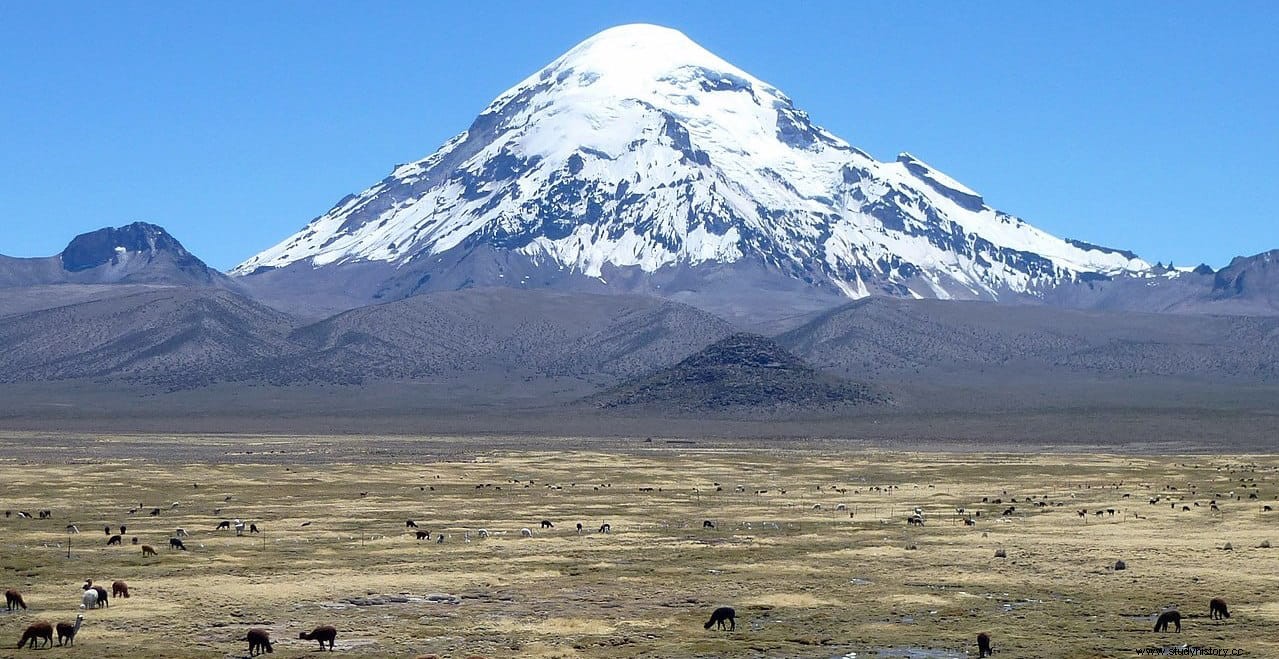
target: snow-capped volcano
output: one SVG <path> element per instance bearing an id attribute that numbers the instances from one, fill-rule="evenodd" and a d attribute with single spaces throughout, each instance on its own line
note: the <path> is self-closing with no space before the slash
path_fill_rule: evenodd
<path id="1" fill-rule="evenodd" d="M 978 299 L 1031 295 L 1065 282 L 1146 270 L 1150 265 L 1131 254 L 1058 238 L 986 205 L 981 196 L 909 154 L 882 163 L 816 125 L 783 92 L 722 60 L 675 30 L 651 25 L 626 25 L 593 36 L 491 102 L 469 128 L 420 161 L 397 167 L 387 178 L 362 193 L 348 197 L 294 235 L 236 267 L 234 275 L 291 272 L 294 279 L 320 271 L 377 272 L 374 297 L 407 295 L 422 289 L 475 285 L 586 286 L 676 294 L 762 281 L 853 297 L 873 295 Z"/>

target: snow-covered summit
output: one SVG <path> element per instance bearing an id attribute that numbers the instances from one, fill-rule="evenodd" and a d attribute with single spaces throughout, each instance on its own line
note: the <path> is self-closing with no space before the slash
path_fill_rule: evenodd
<path id="1" fill-rule="evenodd" d="M 1007 293 L 1031 295 L 1059 283 L 1147 269 L 1149 265 L 1129 253 L 1063 240 L 986 205 L 981 195 L 905 152 L 894 162 L 880 162 L 819 127 L 782 92 L 703 49 L 678 31 L 653 25 L 626 25 L 605 30 L 575 47 L 494 100 L 468 128 L 425 159 L 398 167 L 379 184 L 345 199 L 290 238 L 242 263 L 232 273 L 246 275 L 274 270 L 383 263 L 398 272 L 410 269 L 417 288 L 448 270 L 455 285 L 555 283 L 569 277 L 610 280 L 609 272 L 623 273 L 629 288 L 649 288 L 644 279 L 665 271 L 692 269 L 679 286 L 698 289 L 697 273 L 708 267 L 751 267 L 808 287 L 855 297 L 877 294 L 917 297 L 996 299 Z M 472 254 L 504 254 L 500 264 L 475 265 Z"/>

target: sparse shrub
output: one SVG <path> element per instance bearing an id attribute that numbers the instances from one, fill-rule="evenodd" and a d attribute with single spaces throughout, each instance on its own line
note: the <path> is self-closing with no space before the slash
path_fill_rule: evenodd
<path id="1" fill-rule="evenodd" d="M 1114 566 L 1114 570 L 1119 571 L 1126 569 L 1126 563 L 1122 560 L 1117 560 Z"/>
<path id="2" fill-rule="evenodd" d="M 1264 540 L 1260 543 L 1259 548 L 1271 548 L 1271 544 L 1269 540 Z"/>
<path id="3" fill-rule="evenodd" d="M 1002 548 L 996 550 L 994 556 L 997 558 L 1006 558 L 1007 556 L 1006 551 Z"/>

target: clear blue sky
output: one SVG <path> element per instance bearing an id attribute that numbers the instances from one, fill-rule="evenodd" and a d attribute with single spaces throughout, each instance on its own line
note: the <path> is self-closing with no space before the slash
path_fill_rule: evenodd
<path id="1" fill-rule="evenodd" d="M 13 256 L 54 255 L 75 233 L 142 219 L 161 224 L 209 263 L 224 270 L 300 228 L 349 192 L 357 192 L 385 176 L 395 164 L 422 158 L 464 127 L 496 96 L 594 32 L 621 23 L 650 22 L 677 28 L 712 51 L 783 90 L 818 123 L 882 160 L 907 150 L 984 194 L 989 202 L 1056 234 L 1134 250 L 1150 260 L 1223 265 L 1233 256 L 1279 247 L 1279 2 L 878 2 L 728 3 L 647 1 L 615 3 L 271 2 L 264 3 L 0 2 L 0 253 Z"/>

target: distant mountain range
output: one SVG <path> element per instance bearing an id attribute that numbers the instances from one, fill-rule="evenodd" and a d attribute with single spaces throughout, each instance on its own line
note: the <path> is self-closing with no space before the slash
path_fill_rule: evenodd
<path id="1" fill-rule="evenodd" d="M 927 405 L 931 385 L 989 376 L 992 386 L 1028 390 L 1083 379 L 1161 378 L 1271 383 L 1279 379 L 1279 250 L 1236 259 L 1226 268 L 1169 269 L 1122 250 L 1057 238 L 986 204 L 980 195 L 910 155 L 882 163 L 812 123 L 782 92 L 723 61 L 673 30 L 637 24 L 615 28 L 590 38 L 499 97 L 464 131 L 422 161 L 396 167 L 385 180 L 342 201 L 298 232 L 225 274 L 209 267 L 159 226 L 141 222 L 79 235 L 54 257 L 0 259 L 0 383 L 90 381 L 184 390 L 213 384 L 295 386 L 466 380 L 530 388 L 523 396 L 602 409 L 697 414 L 769 407 L 790 410 Z"/>

